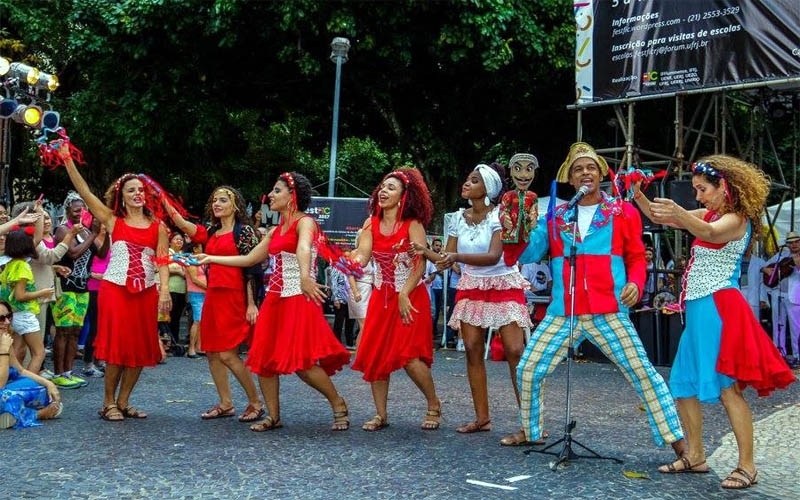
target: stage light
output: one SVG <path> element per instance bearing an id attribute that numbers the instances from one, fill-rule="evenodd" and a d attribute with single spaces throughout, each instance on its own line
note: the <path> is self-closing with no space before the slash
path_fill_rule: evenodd
<path id="1" fill-rule="evenodd" d="M 17 122 L 30 127 L 38 127 L 41 123 L 43 111 L 39 106 L 33 105 L 19 105 L 10 117 Z"/>
<path id="2" fill-rule="evenodd" d="M 15 62 L 10 64 L 10 72 L 12 76 L 18 78 L 29 85 L 34 85 L 39 81 L 40 71 L 36 68 L 19 62 Z"/>
<path id="3" fill-rule="evenodd" d="M 57 76 L 42 72 L 39 75 L 39 76 L 35 86 L 40 89 L 47 90 L 51 92 L 55 91 L 59 87 L 59 81 Z"/>
<path id="4" fill-rule="evenodd" d="M 60 119 L 60 115 L 58 112 L 49 110 L 43 113 L 41 119 L 41 127 L 44 129 L 55 130 L 59 127 Z"/>
<path id="5" fill-rule="evenodd" d="M 15 99 L 7 98 L 0 101 L 0 118 L 5 119 L 9 118 L 16 110 L 19 104 Z"/>
<path id="6" fill-rule="evenodd" d="M 10 70 L 11 65 L 11 61 L 8 59 L 4 57 L 0 57 L 0 76 L 5 76 Z"/>

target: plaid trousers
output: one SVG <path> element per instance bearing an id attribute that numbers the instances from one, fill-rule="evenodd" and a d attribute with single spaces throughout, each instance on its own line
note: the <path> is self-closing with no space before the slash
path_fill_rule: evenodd
<path id="1" fill-rule="evenodd" d="M 575 316 L 574 347 L 587 338 L 594 344 L 617 366 L 628 381 L 636 390 L 644 404 L 655 443 L 660 446 L 677 441 L 684 437 L 674 401 L 666 383 L 650 362 L 639 337 L 631 322 L 627 313 L 591 314 Z M 543 421 L 541 409 L 543 403 L 542 382 L 566 356 L 569 339 L 569 317 L 547 314 L 539 325 L 529 341 L 517 368 L 517 378 L 521 403 L 520 412 L 521 426 L 528 440 L 533 441 L 541 438 Z"/>

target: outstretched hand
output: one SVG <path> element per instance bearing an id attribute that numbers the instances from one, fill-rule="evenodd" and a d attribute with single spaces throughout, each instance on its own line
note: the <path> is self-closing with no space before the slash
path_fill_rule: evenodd
<path id="1" fill-rule="evenodd" d="M 679 218 L 686 210 L 672 200 L 667 198 L 655 198 L 650 204 L 649 209 L 652 216 L 652 220 L 660 224 L 673 224 L 677 223 Z"/>

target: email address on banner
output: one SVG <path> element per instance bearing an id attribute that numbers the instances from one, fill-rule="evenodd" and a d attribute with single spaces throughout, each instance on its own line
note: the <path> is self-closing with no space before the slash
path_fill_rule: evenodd
<path id="1" fill-rule="evenodd" d="M 645 31 L 656 28 L 660 28 L 675 25 L 681 22 L 681 18 L 668 19 L 670 20 L 651 22 L 643 23 L 641 24 L 629 25 L 619 28 L 612 29 L 612 36 L 624 35 L 632 32 Z"/>
<path id="2" fill-rule="evenodd" d="M 700 42 L 696 41 L 691 42 L 691 43 L 672 46 L 665 46 L 653 47 L 614 55 L 611 59 L 613 61 L 619 61 L 627 59 L 653 56 L 654 55 L 661 55 L 684 50 L 697 50 L 700 46 Z"/>

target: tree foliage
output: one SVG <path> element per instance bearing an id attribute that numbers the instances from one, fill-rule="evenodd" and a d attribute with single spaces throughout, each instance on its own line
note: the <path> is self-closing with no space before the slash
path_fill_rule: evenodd
<path id="1" fill-rule="evenodd" d="M 125 171 L 146 171 L 193 205 L 202 204 L 213 185 L 224 182 L 240 186 L 251 200 L 261 196 L 281 171 L 295 169 L 308 173 L 317 186 L 327 181 L 335 65 L 328 61 L 333 36 L 347 36 L 353 45 L 342 73 L 338 168 L 337 196 L 369 192 L 387 170 L 408 163 L 424 170 L 440 209 L 452 208 L 464 173 L 477 163 L 531 150 L 553 169 L 573 136 L 574 116 L 563 109 L 572 99 L 572 47 L 574 31 L 570 4 L 559 0 L 459 0 L 441 3 L 418 0 L 372 2 L 297 0 L 265 2 L 238 0 L 55 0 L 47 2 L 0 1 L 6 37 L 61 77 L 62 86 L 52 98 L 74 142 L 84 150 L 90 165 L 83 170 L 98 188 Z M 43 174 L 47 190 L 65 185 L 63 174 Z M 36 159 L 27 155 L 22 161 L 32 167 Z"/>

